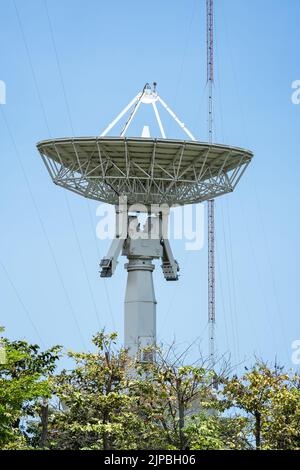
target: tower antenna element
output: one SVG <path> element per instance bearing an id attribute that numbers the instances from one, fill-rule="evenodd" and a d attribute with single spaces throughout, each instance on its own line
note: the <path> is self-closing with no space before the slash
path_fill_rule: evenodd
<path id="1" fill-rule="evenodd" d="M 215 227 L 214 204 L 214 199 L 209 199 L 208 202 L 208 280 L 208 307 L 209 359 L 212 366 L 215 361 L 215 327 L 216 323 L 215 304 Z M 213 140 L 213 126 L 214 122 L 213 117 L 213 97 L 214 75 L 214 5 L 213 0 L 206 0 L 207 18 L 207 73 L 208 95 L 208 135 L 209 143 L 212 144 Z"/>

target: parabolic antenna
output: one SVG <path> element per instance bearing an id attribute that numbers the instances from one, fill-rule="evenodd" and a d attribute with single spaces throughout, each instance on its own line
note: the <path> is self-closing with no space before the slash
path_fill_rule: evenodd
<path id="1" fill-rule="evenodd" d="M 38 143 L 37 147 L 55 184 L 75 192 L 85 197 L 116 205 L 120 196 L 126 196 L 129 204 L 139 203 L 146 205 L 165 203 L 170 205 L 198 203 L 233 191 L 254 154 L 249 151 L 234 147 L 191 141 L 147 138 L 105 137 L 87 137 L 81 138 L 48 140 Z"/>
<path id="2" fill-rule="evenodd" d="M 128 276 L 125 300 L 125 345 L 134 357 L 147 346 L 154 347 L 156 343 L 156 303 L 152 275 L 154 268 L 153 260 L 161 258 L 164 277 L 168 281 L 178 281 L 179 266 L 173 255 L 167 235 L 166 221 L 169 213 L 164 207 L 178 205 L 197 203 L 217 197 L 233 191 L 253 156 L 252 152 L 232 146 L 198 142 L 184 124 L 161 98 L 158 94 L 155 82 L 151 88 L 148 83 L 108 126 L 99 137 L 63 138 L 38 142 L 37 147 L 55 184 L 88 198 L 114 205 L 116 210 L 116 234 L 107 254 L 100 263 L 102 277 L 111 277 L 115 271 L 120 253 L 128 258 L 128 262 L 125 266 Z M 162 138 L 151 138 L 148 125 L 143 128 L 142 137 L 127 138 L 125 135 L 138 110 L 141 105 L 152 106 Z M 158 110 L 158 103 L 171 116 L 190 140 L 168 140 Z M 134 203 L 147 208 L 148 216 L 144 227 L 140 227 L 138 216 L 140 209 L 129 210 Z M 118 137 L 106 136 L 127 112 L 129 116 Z M 142 360 L 153 360 L 153 354 L 143 353 Z"/>

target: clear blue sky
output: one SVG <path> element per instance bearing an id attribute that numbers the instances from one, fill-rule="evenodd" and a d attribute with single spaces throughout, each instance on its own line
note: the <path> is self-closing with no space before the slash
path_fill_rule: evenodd
<path id="1" fill-rule="evenodd" d="M 45 345 L 62 344 L 68 348 L 82 348 L 100 326 L 123 333 L 123 300 L 126 277 L 122 260 L 114 277 L 106 282 L 107 290 L 98 275 L 98 263 L 109 244 L 95 240 L 97 203 L 84 200 L 53 185 L 35 148 L 36 142 L 51 136 L 97 135 L 146 82 L 156 80 L 162 97 L 171 105 L 200 141 L 207 138 L 206 107 L 205 0 L 148 1 L 50 0 L 48 4 L 57 55 L 54 50 L 44 0 L 16 0 L 19 20 L 13 0 L 0 0 L 1 12 L 0 41 L 1 45 L 0 78 L 7 84 L 7 104 L 0 109 L 1 226 L 0 261 L 0 323 L 5 325 L 8 337 L 39 341 L 36 328 Z M 299 151 L 300 107 L 291 103 L 291 82 L 300 78 L 299 51 L 300 32 L 299 27 L 300 4 L 298 0 L 216 0 L 216 108 L 215 141 L 246 147 L 254 151 L 255 159 L 241 181 L 235 193 L 218 200 L 216 204 L 217 247 L 217 341 L 219 354 L 230 351 L 234 362 L 242 360 L 251 361 L 254 353 L 270 360 L 276 358 L 290 367 L 291 341 L 300 338 L 299 305 Z M 158 337 L 168 343 L 175 337 L 178 343 L 188 345 L 200 335 L 203 352 L 207 352 L 207 246 L 200 252 L 184 252 L 184 242 L 177 241 L 173 247 L 182 269 L 179 283 L 165 283 L 158 265 L 154 275 L 158 302 Z M 169 137 L 182 136 L 170 122 L 166 120 Z M 130 132 L 138 133 L 143 122 Z M 58 69 L 57 56 L 61 65 L 61 74 Z"/>

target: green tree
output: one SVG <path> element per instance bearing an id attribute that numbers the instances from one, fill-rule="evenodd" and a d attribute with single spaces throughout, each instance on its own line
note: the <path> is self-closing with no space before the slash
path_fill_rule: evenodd
<path id="1" fill-rule="evenodd" d="M 225 398 L 223 404 L 225 408 L 236 408 L 241 410 L 248 420 L 250 437 L 249 440 L 251 443 L 251 434 L 253 437 L 255 449 L 286 449 L 299 448 L 300 398 L 299 376 L 295 376 L 291 379 L 281 368 L 277 366 L 270 368 L 265 364 L 259 361 L 248 371 L 240 378 L 234 377 L 225 381 L 223 393 Z"/>
<path id="2" fill-rule="evenodd" d="M 39 346 L 30 344 L 24 341 L 13 341 L 3 338 L 1 342 L 5 351 L 5 360 L 0 365 L 0 449 L 11 448 L 25 448 L 31 444 L 29 436 L 27 432 L 27 426 L 30 419 L 38 419 L 37 410 L 40 409 L 43 402 L 51 397 L 51 389 L 48 379 L 48 375 L 54 371 L 60 348 L 56 347 L 41 353 Z"/>
<path id="3" fill-rule="evenodd" d="M 85 353 L 70 352 L 67 356 L 75 362 L 73 368 L 55 374 L 61 348 L 57 347 L 42 352 L 39 346 L 22 341 L 2 340 L 3 345 L 0 364 L 0 449 L 7 449 L 110 449 L 185 449 L 202 450 L 287 449 L 300 450 L 300 378 L 298 374 L 289 375 L 279 366 L 271 367 L 259 361 L 241 377 L 228 377 L 228 363 L 219 364 L 217 374 L 201 358 L 190 366 L 188 358 L 189 348 L 182 353 L 178 353 L 173 343 L 168 349 L 145 350 L 134 360 L 130 359 L 125 349 L 117 349 L 115 333 L 108 335 L 102 331 L 93 338 L 94 351 Z"/>
<path id="4" fill-rule="evenodd" d="M 268 418 L 264 420 L 262 431 L 263 445 L 265 449 L 284 450 L 300 450 L 300 378 L 298 374 L 294 374 L 290 377 L 286 374 L 280 373 L 281 380 L 280 385 L 273 389 L 271 396 L 271 409 Z"/>
<path id="5" fill-rule="evenodd" d="M 170 359 L 170 349 L 164 354 L 161 350 L 156 350 L 156 360 L 152 362 L 144 362 L 139 359 L 130 360 L 125 350 L 116 348 L 116 334 L 106 335 L 102 332 L 92 339 L 97 349 L 96 353 L 69 353 L 69 357 L 76 361 L 73 370 L 65 371 L 53 378 L 53 392 L 59 399 L 59 405 L 50 419 L 50 444 L 52 448 L 77 449 L 187 449 L 189 444 L 185 430 L 187 415 L 198 412 L 204 401 L 207 403 L 211 388 L 212 374 L 206 370 L 202 362 L 192 366 L 184 365 L 184 354 Z M 151 357 L 150 352 L 144 351 L 143 357 Z"/>
<path id="6" fill-rule="evenodd" d="M 249 449 L 249 445 L 247 441 L 247 421 L 242 417 L 236 417 L 232 418 L 228 417 L 223 417 L 219 414 L 211 415 L 203 412 L 202 414 L 194 416 L 188 421 L 185 431 L 189 441 L 189 448 L 192 450 L 242 450 Z"/>
<path id="7" fill-rule="evenodd" d="M 190 416 L 197 415 L 201 410 L 205 409 L 209 410 L 214 404 L 215 400 L 213 383 L 216 378 L 215 374 L 208 367 L 205 360 L 200 359 L 192 365 L 187 365 L 187 354 L 188 350 L 178 354 L 174 345 L 172 345 L 166 351 L 159 349 L 156 350 L 156 360 L 151 363 L 137 363 L 136 368 L 139 378 L 138 387 L 143 387 L 142 391 L 145 401 L 151 409 L 153 417 L 161 426 L 161 431 L 166 442 L 167 448 L 184 450 L 190 447 L 189 433 L 186 433 L 186 426 Z"/>
<path id="8" fill-rule="evenodd" d="M 116 334 L 106 335 L 102 332 L 93 337 L 93 342 L 97 349 L 96 353 L 77 353 L 71 352 L 67 355 L 75 361 L 75 367 L 69 371 L 64 370 L 61 374 L 53 378 L 53 392 L 59 399 L 59 404 L 50 421 L 51 448 L 68 449 L 135 449 L 145 445 L 145 439 L 154 432 L 156 426 L 147 419 L 147 407 L 143 407 L 143 401 L 134 393 L 130 393 L 132 380 L 136 384 L 132 376 L 134 364 L 130 364 L 128 356 L 124 349 L 116 350 Z"/>

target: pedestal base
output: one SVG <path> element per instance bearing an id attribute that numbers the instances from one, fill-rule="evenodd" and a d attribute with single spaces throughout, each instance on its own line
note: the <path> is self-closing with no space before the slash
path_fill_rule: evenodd
<path id="1" fill-rule="evenodd" d="M 155 267 L 152 263 L 152 259 L 142 258 L 129 258 L 129 262 L 125 266 L 128 272 L 125 302 L 124 328 L 125 334 L 125 346 L 128 350 L 130 356 L 134 357 L 141 353 L 141 360 L 151 360 L 151 354 L 153 357 L 153 352 L 142 354 L 140 350 L 149 346 L 155 347 L 156 343 L 156 301 L 155 297 L 152 273 Z"/>

